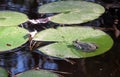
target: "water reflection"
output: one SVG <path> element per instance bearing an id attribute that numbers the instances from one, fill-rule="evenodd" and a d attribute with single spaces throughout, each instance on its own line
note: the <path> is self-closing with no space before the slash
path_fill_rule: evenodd
<path id="1" fill-rule="evenodd" d="M 14 75 L 21 72 L 28 70 L 34 67 L 35 64 L 31 54 L 29 54 L 31 53 L 24 50 L 25 51 L 21 50 L 20 50 L 16 52 L 5 53 L 3 57 L 1 57 L 0 62 L 0 66 L 4 67 L 9 70 L 9 72 L 13 75 Z"/>
<path id="2" fill-rule="evenodd" d="M 56 59 L 51 57 L 47 55 L 46 55 L 41 52 L 37 50 L 36 49 L 33 53 L 34 59 L 36 63 L 36 66 L 40 68 L 39 69 L 53 70 L 58 70 L 58 63 L 57 63 L 54 61 L 57 60 L 55 59 L 59 60 L 61 59 L 57 58 Z"/>
<path id="3" fill-rule="evenodd" d="M 43 70 L 44 69 L 57 70 L 58 69 L 58 65 L 56 63 L 48 61 L 46 61 L 43 66 Z"/>

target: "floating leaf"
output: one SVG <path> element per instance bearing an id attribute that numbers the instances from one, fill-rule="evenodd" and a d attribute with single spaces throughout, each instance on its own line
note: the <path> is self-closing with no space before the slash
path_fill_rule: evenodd
<path id="1" fill-rule="evenodd" d="M 60 2 L 55 2 L 43 5 L 44 6 L 39 7 L 39 13 L 61 13 L 54 16 L 50 17 L 50 21 L 57 23 L 64 24 L 75 24 L 87 22 L 93 20 L 97 18 L 103 13 L 104 13 L 105 10 L 104 9 L 101 5 L 90 2 L 82 1 L 58 1 Z"/>
<path id="2" fill-rule="evenodd" d="M 28 31 L 22 28 L 18 27 L 2 27 L 4 26 L 0 27 L 0 51 L 6 51 L 12 49 L 13 49 L 20 46 L 26 42 L 28 41 L 28 34 L 27 36 Z"/>
<path id="3" fill-rule="evenodd" d="M 58 74 L 53 73 L 46 70 L 29 70 L 31 71 L 27 71 L 22 73 L 16 76 L 19 77 L 59 77 Z"/>
<path id="4" fill-rule="evenodd" d="M 105 33 L 104 32 L 97 29 L 95 29 L 88 27 L 59 27 L 61 28 L 53 29 L 49 29 L 42 31 L 36 35 L 34 39 L 32 40 L 43 41 L 54 41 L 57 43 L 50 44 L 46 46 L 39 48 L 39 50 L 48 55 L 62 58 L 81 58 L 90 57 L 102 54 L 109 50 L 112 46 L 113 45 L 113 41 L 110 36 Z M 98 47 L 99 48 L 94 51 L 92 52 L 85 52 L 76 48 L 73 44 L 73 40 L 74 42 L 77 38 L 79 41 L 84 42 L 95 43 Z"/>
<path id="5" fill-rule="evenodd" d="M 84 0 L 60 0 L 63 1 L 86 1 Z"/>
<path id="6" fill-rule="evenodd" d="M 28 18 L 25 14 L 17 12 L 11 11 L 0 11 L 0 26 L 16 26 L 22 23 L 23 23 L 28 20 Z"/>
<path id="7" fill-rule="evenodd" d="M 95 12 L 96 13 L 100 13 L 100 14 L 104 12 L 104 8 L 100 5 L 95 3 L 83 1 L 57 1 L 59 2 L 54 2 L 40 6 L 39 9 L 39 13 L 57 13 L 72 12 L 80 12 L 89 10 L 93 12 L 94 13 Z"/>
<path id="8" fill-rule="evenodd" d="M 5 69 L 0 67 L 0 77 L 8 77 L 8 73 Z"/>

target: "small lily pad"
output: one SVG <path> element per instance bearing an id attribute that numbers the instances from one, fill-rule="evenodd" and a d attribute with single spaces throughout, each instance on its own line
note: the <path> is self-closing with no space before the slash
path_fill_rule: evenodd
<path id="1" fill-rule="evenodd" d="M 57 23 L 64 24 L 77 24 L 87 22 L 93 20 L 97 18 L 103 13 L 104 13 L 105 10 L 103 9 L 105 8 L 100 5 L 95 3 L 83 1 L 57 1 L 59 2 L 55 2 L 43 5 L 44 6 L 39 7 L 39 13 L 61 13 L 54 16 L 50 17 L 50 21 Z"/>
<path id="2" fill-rule="evenodd" d="M 8 73 L 4 68 L 0 67 L 0 77 L 8 77 Z"/>
<path id="3" fill-rule="evenodd" d="M 89 27 L 59 27 L 61 28 L 54 29 L 50 29 L 42 31 L 36 35 L 34 39 L 32 40 L 43 41 L 53 41 L 57 43 L 53 43 L 39 48 L 40 51 L 48 55 L 62 58 L 81 58 L 90 57 L 102 54 L 106 52 L 112 47 L 113 43 L 113 41 L 111 37 L 107 34 L 100 30 L 91 28 Z M 93 43 L 97 45 L 98 47 L 95 51 L 91 52 L 83 52 L 83 51 L 78 49 L 73 45 L 73 41 L 77 40 L 76 39 L 82 42 L 91 43 Z"/>
<path id="4" fill-rule="evenodd" d="M 29 70 L 31 71 L 27 71 L 22 73 L 16 76 L 19 77 L 61 77 L 57 75 L 59 74 L 57 74 L 53 73 L 46 70 Z"/>
<path id="5" fill-rule="evenodd" d="M 13 11 L 0 11 L 0 26 L 16 26 L 22 23 L 23 23 L 28 20 L 28 18 L 25 14 Z"/>
<path id="6" fill-rule="evenodd" d="M 4 26 L 0 27 L 0 51 L 5 51 L 13 49 L 20 46 L 26 42 L 28 41 L 28 31 L 22 28 L 18 27 L 2 27 Z"/>

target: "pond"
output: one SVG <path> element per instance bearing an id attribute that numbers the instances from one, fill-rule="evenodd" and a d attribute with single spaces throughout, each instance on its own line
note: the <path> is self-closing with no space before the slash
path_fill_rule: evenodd
<path id="1" fill-rule="evenodd" d="M 1 66 L 6 68 L 7 69 L 11 72 L 11 75 L 14 75 L 34 68 L 38 68 L 39 67 L 41 69 L 52 70 L 52 71 L 61 75 L 65 77 L 98 77 L 118 77 L 120 76 L 119 71 L 120 73 L 120 58 L 119 54 L 120 54 L 119 50 L 120 42 L 119 42 L 110 50 L 106 53 L 95 57 L 80 59 L 73 59 L 63 60 L 56 58 L 51 58 L 48 56 L 44 55 L 38 51 L 32 52 L 32 53 L 27 50 L 27 48 L 23 48 L 19 50 L 17 50 L 17 52 L 6 53 L 3 55 L 1 55 L 0 64 Z"/>
<path id="2" fill-rule="evenodd" d="M 110 34 L 113 38 L 115 42 L 113 46 L 110 50 L 105 53 L 98 56 L 86 58 L 74 59 L 71 58 L 67 59 L 62 59 L 54 57 L 51 57 L 39 52 L 37 49 L 32 52 L 28 52 L 30 51 L 29 48 L 28 43 L 27 43 L 19 48 L 13 50 L 9 52 L 3 53 L 5 54 L 0 54 L 0 66 L 1 66 L 7 69 L 12 74 L 8 77 L 11 77 L 19 73 L 21 73 L 28 70 L 33 69 L 38 69 L 39 66 L 39 69 L 44 69 L 49 70 L 53 72 L 57 73 L 65 77 L 120 77 L 120 55 L 120 49 L 119 51 L 120 45 L 120 43 L 119 36 L 116 40 L 113 35 L 113 34 L 110 33 Z M 34 5 L 30 7 L 29 5 L 29 9 L 28 11 L 28 6 L 23 7 L 23 5 L 14 5 L 11 0 L 5 0 L 9 2 L 5 3 L 3 1 L 3 5 L 0 9 L 5 10 L 15 10 L 20 11 L 27 14 L 29 17 L 30 18 L 35 18 L 33 19 L 39 18 L 40 15 L 36 12 L 37 8 L 36 7 L 36 1 L 35 3 L 34 1 L 35 5 Z M 25 27 L 31 31 L 35 29 L 39 31 L 43 30 L 44 29 L 46 28 L 59 26 L 59 24 L 47 23 L 49 24 L 42 24 L 30 26 L 27 26 Z M 46 3 L 51 2 L 56 0 L 45 0 L 42 2 L 41 0 L 37 6 L 39 6 L 43 3 Z M 5 5 L 10 5 L 9 7 Z M 91 0 L 89 1 L 93 1 L 95 0 Z M 44 16 L 48 16 L 50 15 L 46 15 Z M 23 3 L 21 2 L 20 2 L 21 4 Z M 17 3 L 16 1 L 15 3 Z M 12 8 L 11 6 L 12 4 Z M 17 9 L 18 8 L 20 9 Z M 31 11 L 33 12 L 30 12 Z M 45 25 L 45 28 L 44 27 Z"/>

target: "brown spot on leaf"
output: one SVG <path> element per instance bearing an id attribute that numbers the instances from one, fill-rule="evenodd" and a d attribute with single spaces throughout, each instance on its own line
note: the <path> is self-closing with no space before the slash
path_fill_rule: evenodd
<path id="1" fill-rule="evenodd" d="M 7 46 L 11 46 L 11 44 L 6 44 Z"/>

